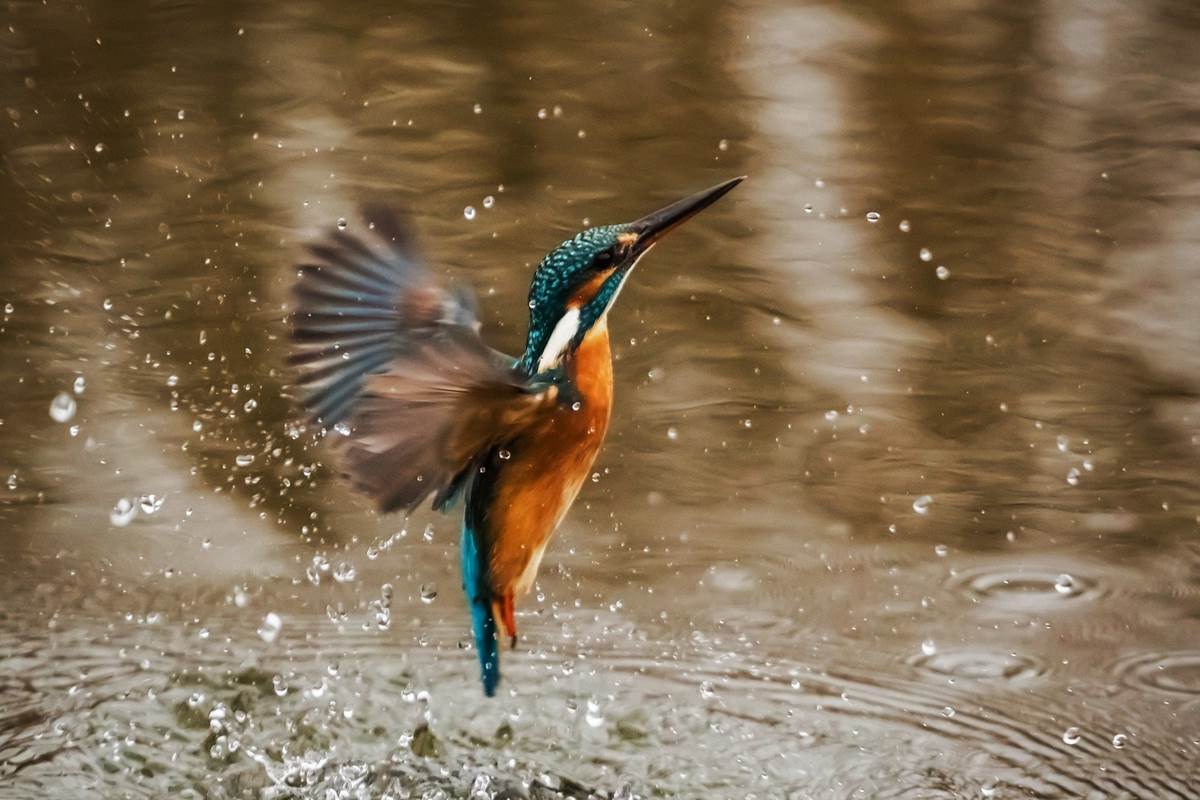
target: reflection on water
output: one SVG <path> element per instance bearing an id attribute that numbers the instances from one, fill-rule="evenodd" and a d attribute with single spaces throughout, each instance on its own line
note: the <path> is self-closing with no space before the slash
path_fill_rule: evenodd
<path id="1" fill-rule="evenodd" d="M 158 3 L 10 4 L 0 44 L 3 118 L 0 260 L 0 788 L 5 796 L 251 797 L 1194 797 L 1200 773 L 1200 338 L 1191 307 L 1200 287 L 1195 129 L 1200 18 L 1188 2 L 811 6 L 750 0 L 742 3 L 383 7 Z M 479 289 L 489 339 L 510 352 L 521 346 L 530 264 L 580 225 L 629 218 L 687 191 L 747 172 L 746 186 L 654 254 L 615 310 L 618 395 L 610 442 L 550 554 L 522 625 L 525 649 L 509 656 L 508 697 L 480 698 L 458 582 L 452 518 L 377 518 L 336 480 L 313 433 L 298 426 L 286 395 L 285 322 L 296 244 L 371 198 L 412 208 L 432 262 Z"/>

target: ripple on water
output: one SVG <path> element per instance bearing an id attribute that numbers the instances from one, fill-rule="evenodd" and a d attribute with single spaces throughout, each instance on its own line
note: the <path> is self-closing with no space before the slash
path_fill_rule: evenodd
<path id="1" fill-rule="evenodd" d="M 941 650 L 928 655 L 920 654 L 909 661 L 913 666 L 923 671 L 945 676 L 966 679 L 1014 683 L 1034 679 L 1045 673 L 1046 667 L 1034 657 L 1022 654 L 978 648 L 962 648 L 950 650 Z"/>
<path id="2" fill-rule="evenodd" d="M 1136 689 L 1176 695 L 1200 696 L 1200 650 L 1162 653 L 1144 653 L 1122 659 L 1114 665 L 1113 670 L 1123 684 Z"/>
<path id="3" fill-rule="evenodd" d="M 1107 589 L 1098 581 L 1074 568 L 1061 570 L 1048 566 L 998 565 L 959 573 L 952 578 L 950 588 L 956 592 L 965 593 L 979 605 L 1004 612 L 1035 613 L 1051 611 L 1095 600 L 1107 594 Z"/>

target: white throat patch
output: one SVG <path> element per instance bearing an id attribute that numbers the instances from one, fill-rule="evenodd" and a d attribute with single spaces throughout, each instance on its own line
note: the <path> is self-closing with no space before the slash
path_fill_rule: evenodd
<path id="1" fill-rule="evenodd" d="M 559 320 L 549 338 L 538 360 L 537 371 L 541 372 L 558 367 L 561 363 L 572 340 L 578 332 L 580 317 L 580 308 L 570 308 Z"/>
<path id="2" fill-rule="evenodd" d="M 538 373 L 560 366 L 574 337 L 578 333 L 580 321 L 580 308 L 574 307 L 568 309 L 557 323 L 540 355 L 537 366 Z M 610 299 L 597 324 L 604 322 L 609 308 L 613 305 L 638 262 L 653 248 L 656 243 L 651 243 L 626 270 L 620 283 Z"/>

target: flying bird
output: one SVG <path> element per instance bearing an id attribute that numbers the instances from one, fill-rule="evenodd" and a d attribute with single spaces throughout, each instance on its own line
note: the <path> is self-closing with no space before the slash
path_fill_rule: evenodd
<path id="1" fill-rule="evenodd" d="M 498 637 L 516 642 L 515 602 L 532 587 L 548 541 L 574 501 L 604 440 L 612 407 L 613 377 L 607 315 L 635 266 L 664 235 L 722 197 L 744 179 L 744 175 L 706 189 L 630 223 L 588 228 L 554 248 L 537 266 L 529 291 L 529 327 L 524 351 L 517 359 L 495 351 L 482 340 L 473 294 L 440 284 L 419 257 L 411 228 L 401 216 L 381 208 L 364 208 L 362 235 L 340 224 L 324 240 L 307 246 L 309 258 L 299 265 L 291 327 L 297 393 L 311 422 L 336 431 L 341 463 L 351 483 L 385 512 L 415 508 L 432 494 L 434 509 L 446 511 L 462 497 L 461 568 L 485 694 L 493 697 L 500 680 Z"/>

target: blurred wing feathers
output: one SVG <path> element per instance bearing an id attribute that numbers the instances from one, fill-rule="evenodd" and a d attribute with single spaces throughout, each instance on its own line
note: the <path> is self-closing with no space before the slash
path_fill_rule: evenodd
<path id="1" fill-rule="evenodd" d="M 351 418 L 351 431 L 345 446 L 347 468 L 356 487 L 376 501 L 384 511 L 414 507 L 435 490 L 440 504 L 480 453 L 511 438 L 556 407 L 557 386 L 532 387 L 517 370 L 497 367 L 491 352 L 471 330 L 457 326 L 421 342 L 384 373 L 371 376 Z"/>
<path id="2" fill-rule="evenodd" d="M 299 279 L 295 288 L 297 306 L 293 316 L 293 352 L 290 361 L 297 368 L 300 397 L 312 420 L 331 426 L 347 419 L 365 377 L 386 367 L 415 338 L 429 335 L 448 324 L 479 328 L 474 313 L 474 302 L 467 290 L 447 291 L 434 280 L 415 252 L 414 239 L 403 220 L 391 212 L 376 208 L 364 209 L 364 239 L 339 229 L 323 242 L 308 247 L 311 258 L 299 267 Z"/>
<path id="3" fill-rule="evenodd" d="M 340 229 L 323 242 L 307 247 L 311 257 L 299 267 L 291 362 L 296 370 L 299 396 L 312 420 L 350 434 L 341 440 L 348 472 L 356 487 L 374 499 L 384 510 L 414 507 L 433 491 L 440 506 L 450 500 L 480 452 L 507 439 L 554 407 L 558 386 L 534 385 L 512 368 L 513 360 L 487 347 L 479 336 L 474 297 L 466 289 L 445 290 L 416 257 L 413 234 L 403 219 L 383 209 L 364 209 L 365 233 L 360 237 Z"/>

